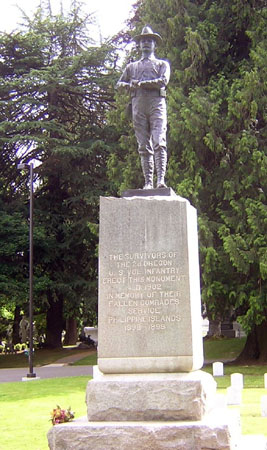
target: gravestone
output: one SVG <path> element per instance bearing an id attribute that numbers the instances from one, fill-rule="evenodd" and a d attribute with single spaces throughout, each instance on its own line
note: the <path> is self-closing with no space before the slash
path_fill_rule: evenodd
<path id="1" fill-rule="evenodd" d="M 224 336 L 230 338 L 234 338 L 236 337 L 236 333 L 233 326 L 233 323 L 229 321 L 223 321 L 221 325 L 221 332 L 222 336 Z"/>
<path id="2" fill-rule="evenodd" d="M 221 407 L 214 409 L 216 384 L 212 376 L 200 370 L 203 362 L 202 325 L 201 314 L 196 211 L 187 200 L 175 195 L 171 189 L 162 188 L 149 193 L 145 190 L 127 192 L 123 198 L 101 198 L 100 205 L 99 280 L 98 357 L 98 368 L 94 370 L 94 378 L 88 383 L 86 395 L 87 407 L 87 419 L 53 427 L 48 434 L 50 450 L 88 449 L 101 450 L 117 450 L 136 449 L 140 450 L 174 448 L 186 450 L 233 450 L 240 435 L 239 416 Z"/>
<path id="3" fill-rule="evenodd" d="M 231 377 L 231 386 L 236 388 L 242 390 L 244 386 L 243 375 L 244 374 L 238 373 L 232 373 L 230 379 Z"/>
<path id="4" fill-rule="evenodd" d="M 241 405 L 242 401 L 242 389 L 235 387 L 231 386 L 227 388 L 227 404 L 230 405 Z"/>
<path id="5" fill-rule="evenodd" d="M 230 378 L 231 380 L 231 386 L 227 388 L 227 404 L 230 405 L 240 405 L 242 402 L 242 392 L 244 384 L 243 378 L 243 374 L 237 373 L 233 373 Z"/>
<path id="6" fill-rule="evenodd" d="M 213 376 L 219 377 L 224 376 L 224 366 L 222 362 L 214 362 L 213 365 Z"/>

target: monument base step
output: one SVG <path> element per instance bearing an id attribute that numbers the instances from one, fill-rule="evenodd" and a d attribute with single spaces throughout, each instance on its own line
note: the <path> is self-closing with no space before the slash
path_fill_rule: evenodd
<path id="1" fill-rule="evenodd" d="M 87 387 L 86 397 L 88 416 L 88 421 L 158 421 L 199 420 L 214 407 L 214 402 L 216 391 L 216 383 L 211 375 L 202 371 L 197 371 L 189 373 L 174 373 L 134 374 L 114 375 L 101 373 L 94 366 L 94 379 L 89 381 Z"/>
<path id="2" fill-rule="evenodd" d="M 238 444 L 240 437 L 240 429 L 239 416 L 233 411 L 217 410 L 208 415 L 200 421 L 157 422 L 89 422 L 84 418 L 67 423 L 53 426 L 48 433 L 49 450 L 133 450 L 164 450 L 168 449 L 193 450 L 242 450 Z"/>

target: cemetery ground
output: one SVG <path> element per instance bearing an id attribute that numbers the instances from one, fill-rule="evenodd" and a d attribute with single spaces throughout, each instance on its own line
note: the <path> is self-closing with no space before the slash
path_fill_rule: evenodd
<path id="1" fill-rule="evenodd" d="M 28 382 L 0 383 L 0 414 L 1 430 L 0 449 L 11 450 L 48 450 L 46 434 L 51 426 L 50 411 L 58 405 L 65 409 L 70 406 L 75 413 L 75 417 L 86 416 L 85 393 L 87 383 L 90 378 L 88 375 L 62 378 L 44 379 Z M 261 396 L 266 395 L 266 389 L 264 389 L 264 375 L 267 371 L 267 366 L 254 365 L 250 366 L 237 366 L 232 362 L 224 364 L 224 376 L 215 378 L 218 388 L 218 393 L 226 394 L 226 388 L 231 385 L 230 374 L 238 372 L 244 374 L 244 388 L 242 396 L 242 403 L 240 407 L 235 406 L 227 407 L 240 409 L 242 429 L 242 434 L 263 434 L 267 437 L 267 417 L 261 417 L 260 404 Z M 246 339 L 223 339 L 221 340 L 209 340 L 204 343 L 206 361 L 220 361 L 233 360 L 240 352 Z M 50 352 L 42 350 L 36 352 L 35 363 L 44 364 L 50 364 L 72 353 L 78 353 L 76 349 L 64 349 Z M 1 367 L 17 367 L 14 360 L 21 355 L 0 355 Z M 96 361 L 96 352 L 92 351 L 89 355 L 73 364 L 77 365 L 94 365 Z M 204 366 L 203 370 L 212 374 L 212 362 Z M 24 355 L 24 364 L 27 368 L 27 360 Z"/>
<path id="2" fill-rule="evenodd" d="M 83 350 L 72 346 L 67 347 L 63 347 L 62 349 L 40 349 L 35 351 L 34 358 L 34 365 L 37 367 L 55 363 L 57 361 L 77 354 L 78 353 L 82 355 L 82 353 L 87 354 L 89 350 Z M 23 351 L 11 354 L 0 354 L 0 369 L 5 368 L 19 368 L 28 366 L 28 359 L 25 355 Z M 93 350 L 91 354 L 96 354 Z"/>

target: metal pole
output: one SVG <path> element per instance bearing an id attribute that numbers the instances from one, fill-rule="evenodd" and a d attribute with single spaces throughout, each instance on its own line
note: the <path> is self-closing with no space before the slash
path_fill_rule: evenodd
<path id="1" fill-rule="evenodd" d="M 30 220 L 29 243 L 29 320 L 30 324 L 29 333 L 29 372 L 27 375 L 28 378 L 35 378 L 36 374 L 33 371 L 33 164 L 31 163 L 29 164 L 30 172 Z"/>

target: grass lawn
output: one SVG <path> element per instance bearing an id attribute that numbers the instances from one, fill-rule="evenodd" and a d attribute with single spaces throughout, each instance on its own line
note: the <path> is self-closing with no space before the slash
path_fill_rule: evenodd
<path id="1" fill-rule="evenodd" d="M 34 381 L 0 384 L 0 419 L 1 427 L 0 450 L 48 450 L 46 433 L 51 426 L 50 413 L 57 404 L 64 408 L 71 407 L 75 412 L 75 417 L 86 416 L 85 393 L 86 385 L 90 377 L 84 376 L 80 377 L 44 379 Z M 267 418 L 261 417 L 260 400 L 262 395 L 267 395 L 267 391 L 264 387 L 264 373 L 267 373 L 267 366 L 237 366 L 233 364 L 224 364 L 224 376 L 215 378 L 219 393 L 226 394 L 226 389 L 230 384 L 230 374 L 238 372 L 244 375 L 243 403 L 240 407 L 232 406 L 229 408 L 240 409 L 242 429 L 243 434 L 267 434 Z M 206 359 L 214 359 L 218 360 L 235 358 L 240 352 L 246 339 L 205 340 L 204 346 Z M 61 350 L 37 350 L 35 357 L 35 364 L 48 364 L 78 351 L 65 348 Z M 0 367 L 27 367 L 28 359 L 23 355 L 0 355 Z M 97 361 L 96 352 L 74 364 L 96 365 Z M 212 374 L 212 364 L 204 366 L 203 370 Z M 22 366 L 20 361 L 25 362 Z"/>
<path id="2" fill-rule="evenodd" d="M 97 353 L 96 351 L 90 355 L 83 358 L 78 361 L 77 361 L 72 365 L 93 365 L 91 366 L 97 365 Z"/>
<path id="3" fill-rule="evenodd" d="M 58 404 L 63 408 L 71 407 L 75 412 L 75 417 L 86 416 L 85 391 L 89 377 L 77 377 L 37 380 L 29 382 L 7 383 L 0 384 L 0 407 L 1 441 L 0 448 L 7 450 L 48 450 L 46 434 L 51 426 L 50 417 L 50 412 Z M 267 368 L 257 368 L 258 372 L 253 382 L 253 375 L 249 375 L 249 383 L 245 375 L 245 388 L 243 392 L 243 402 L 240 408 L 242 430 L 243 434 L 267 434 L 267 418 L 261 417 L 260 406 L 260 399 L 262 395 L 266 394 L 266 390 L 258 386 L 262 385 L 262 374 Z M 215 377 L 218 384 L 218 393 L 226 393 L 226 388 L 229 384 L 229 374 L 224 377 Z M 235 366 L 228 370 L 242 372 L 242 367 Z M 247 383 L 252 385 L 258 387 L 246 387 Z M 234 406 L 229 408 L 238 408 Z"/>
<path id="4" fill-rule="evenodd" d="M 225 388 L 231 386 L 230 375 L 233 373 L 242 373 L 244 376 L 244 388 L 264 388 L 264 374 L 267 373 L 267 365 L 261 366 L 256 365 L 246 366 L 239 366 L 232 364 L 224 364 L 224 377 L 215 377 L 216 382 L 218 388 Z M 203 370 L 211 374 L 213 373 L 212 366 L 211 364 L 204 366 Z"/>
<path id="5" fill-rule="evenodd" d="M 263 434 L 267 437 L 267 418 L 261 416 L 261 408 L 260 404 L 262 395 L 267 395 L 267 391 L 264 387 L 264 374 L 267 373 L 267 366 L 239 366 L 232 364 L 224 364 L 224 377 L 215 377 L 215 381 L 217 382 L 217 392 L 226 395 L 226 388 L 231 385 L 230 376 L 233 373 L 242 373 L 244 376 L 244 388 L 242 394 L 242 404 L 239 406 L 228 406 L 232 409 L 236 409 L 240 411 L 241 420 L 242 434 Z M 202 369 L 212 375 L 212 365 L 207 365 Z"/>
<path id="6" fill-rule="evenodd" d="M 51 364 L 62 358 L 75 354 L 84 352 L 83 350 L 77 348 L 71 347 L 64 347 L 61 349 L 39 349 L 34 352 L 34 366 L 36 367 Z M 0 354 L 0 368 L 19 368 L 28 366 L 28 359 L 23 352 L 15 354 Z"/>
<path id="7" fill-rule="evenodd" d="M 248 389 L 244 388 L 242 395 L 242 403 L 240 407 L 234 406 L 230 406 L 231 409 L 237 409 L 240 411 L 241 423 L 242 434 L 263 434 L 267 437 L 267 417 L 261 417 L 261 408 L 260 404 L 262 395 L 266 395 L 266 389 L 256 389 L 250 388 Z M 218 393 L 226 393 L 226 391 L 218 389 Z"/>
<path id="8" fill-rule="evenodd" d="M 244 346 L 246 341 L 245 337 L 241 338 L 232 338 L 212 339 L 204 340 L 204 354 L 205 360 L 230 360 L 235 359 L 241 352 Z"/>
<path id="9" fill-rule="evenodd" d="M 5 383 L 0 384 L 0 415 L 1 431 L 0 446 L 1 450 L 48 450 L 48 444 L 46 435 L 51 426 L 50 417 L 50 413 L 57 404 L 63 408 L 67 408 L 70 406 L 75 413 L 75 417 L 86 416 L 85 393 L 86 387 L 89 377 L 72 377 L 66 378 L 47 379 L 23 382 Z"/>

